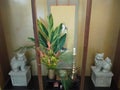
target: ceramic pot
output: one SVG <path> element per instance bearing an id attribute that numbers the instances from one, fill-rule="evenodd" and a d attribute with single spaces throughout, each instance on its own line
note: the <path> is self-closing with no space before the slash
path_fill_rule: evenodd
<path id="1" fill-rule="evenodd" d="M 54 79 L 55 77 L 55 70 L 53 69 L 49 69 L 48 72 L 48 78 L 50 79 Z"/>

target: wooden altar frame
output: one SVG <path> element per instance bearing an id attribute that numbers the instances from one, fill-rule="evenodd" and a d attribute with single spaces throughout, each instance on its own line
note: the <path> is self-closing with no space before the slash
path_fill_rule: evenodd
<path id="1" fill-rule="evenodd" d="M 33 22 L 33 28 L 35 40 L 35 43 L 36 55 L 37 67 L 38 71 L 37 69 L 38 74 L 39 88 L 39 90 L 43 90 L 43 85 L 42 76 L 42 72 L 40 59 L 40 55 L 37 50 L 37 49 L 39 46 L 38 34 L 37 30 L 38 32 L 37 22 L 36 9 L 36 0 L 31 0 L 32 16 Z"/>
<path id="2" fill-rule="evenodd" d="M 85 27 L 84 40 L 83 53 L 82 62 L 82 66 L 81 77 L 80 90 L 84 90 L 84 86 L 85 76 L 86 67 L 87 57 L 88 48 L 89 36 L 90 25 L 91 13 L 92 4 L 92 0 L 87 0 L 87 5 L 86 12 L 86 16 Z"/>
<path id="3" fill-rule="evenodd" d="M 86 67 L 87 55 L 88 47 L 89 33 L 90 22 L 91 12 L 92 0 L 87 0 L 86 16 L 85 28 L 84 39 L 83 51 L 82 66 L 81 77 L 80 90 L 84 90 L 84 86 L 85 76 Z M 32 15 L 33 23 L 33 28 L 35 40 L 36 54 L 36 59 L 37 63 L 38 73 L 39 86 L 39 90 L 43 90 L 43 86 L 42 75 L 41 65 L 39 52 L 38 54 L 37 49 L 39 46 L 38 34 L 37 29 L 38 31 L 37 27 L 37 23 L 36 10 L 36 0 L 31 0 Z"/>

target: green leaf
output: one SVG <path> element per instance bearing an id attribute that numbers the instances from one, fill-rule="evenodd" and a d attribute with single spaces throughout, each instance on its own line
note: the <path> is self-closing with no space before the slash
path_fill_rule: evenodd
<path id="1" fill-rule="evenodd" d="M 60 35 L 62 30 L 62 23 L 57 27 L 55 28 L 54 33 L 58 35 Z"/>
<path id="2" fill-rule="evenodd" d="M 49 37 L 43 32 L 40 30 L 37 32 L 41 33 L 41 34 L 44 38 L 45 40 L 49 41 Z"/>
<path id="3" fill-rule="evenodd" d="M 35 39 L 32 37 L 28 37 L 28 39 L 35 43 Z"/>
<path id="4" fill-rule="evenodd" d="M 59 39 L 58 39 L 53 43 L 51 44 L 54 52 L 57 53 L 59 50 L 58 46 L 59 42 Z"/>
<path id="5" fill-rule="evenodd" d="M 52 30 L 50 42 L 52 44 L 54 37 L 54 32 Z"/>
<path id="6" fill-rule="evenodd" d="M 64 45 L 66 40 L 66 34 L 62 35 L 64 36 L 58 37 L 55 39 L 54 40 L 51 45 L 52 45 L 53 50 L 55 53 L 59 51 Z"/>
<path id="7" fill-rule="evenodd" d="M 38 33 L 39 39 L 39 43 L 43 45 L 45 47 L 47 47 L 47 41 L 39 31 Z"/>
<path id="8" fill-rule="evenodd" d="M 53 17 L 51 13 L 48 17 L 48 25 L 51 31 L 52 27 L 53 29 L 53 23 L 54 25 L 53 21 Z"/>
<path id="9" fill-rule="evenodd" d="M 52 30 L 51 39 L 50 41 L 52 45 L 56 40 L 58 40 L 60 37 L 62 28 L 62 24 L 61 24 L 57 27 L 56 28 L 53 32 Z"/>
<path id="10" fill-rule="evenodd" d="M 42 22 L 39 21 L 41 20 L 37 20 L 38 26 L 40 30 L 46 34 L 47 37 L 49 33 L 48 32 L 48 31 L 45 26 Z"/>
<path id="11" fill-rule="evenodd" d="M 60 49 L 64 46 L 66 39 L 66 34 L 62 35 L 64 36 L 61 36 L 59 43 L 59 49 Z"/>
<path id="12" fill-rule="evenodd" d="M 22 51 L 26 49 L 26 50 L 31 49 L 32 49 L 36 46 L 35 45 L 32 45 L 28 46 L 24 46 L 20 47 L 14 51 L 16 52 L 21 50 Z"/>

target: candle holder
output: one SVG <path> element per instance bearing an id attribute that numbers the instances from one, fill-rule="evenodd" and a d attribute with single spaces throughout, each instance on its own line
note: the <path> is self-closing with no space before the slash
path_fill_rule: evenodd
<path id="1" fill-rule="evenodd" d="M 77 69 L 76 68 L 75 63 L 76 59 L 75 61 L 76 52 L 76 48 L 73 48 L 73 58 L 72 69 L 72 73 L 71 78 L 72 80 L 76 80 L 77 77 L 76 72 Z"/>
<path id="2" fill-rule="evenodd" d="M 74 80 L 77 78 L 76 71 L 75 63 L 73 62 L 72 72 L 71 79 Z"/>

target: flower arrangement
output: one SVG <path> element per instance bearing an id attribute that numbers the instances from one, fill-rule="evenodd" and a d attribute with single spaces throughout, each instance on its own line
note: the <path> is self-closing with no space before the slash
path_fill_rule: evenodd
<path id="1" fill-rule="evenodd" d="M 54 26 L 53 17 L 51 13 L 47 18 L 47 20 L 46 24 L 41 21 L 43 20 L 39 19 L 37 20 L 38 28 L 38 34 L 39 44 L 39 48 L 37 48 L 38 51 L 40 55 L 41 61 L 48 69 L 56 69 L 58 64 L 60 60 L 64 61 L 68 64 L 72 64 L 72 53 L 70 52 L 66 52 L 62 53 L 61 50 L 65 47 L 63 47 L 65 43 L 67 34 L 66 32 L 67 29 L 63 23 L 59 24 L 55 29 Z M 68 88 L 70 85 L 71 81 L 70 77 L 67 76 L 69 75 L 65 75 L 65 77 L 61 77 L 61 81 L 63 85 L 65 90 L 68 90 Z M 32 46 L 27 46 L 21 47 L 15 51 L 17 51 L 27 49 L 33 48 L 36 46 L 34 45 L 30 45 Z M 29 39 L 33 42 L 35 43 L 35 38 L 31 37 L 27 38 Z"/>
<path id="2" fill-rule="evenodd" d="M 39 19 L 37 20 L 38 28 L 39 29 L 38 32 L 39 41 L 40 49 L 38 49 L 38 50 L 40 54 L 42 63 L 47 66 L 48 69 L 55 69 L 59 60 L 60 51 L 63 47 L 65 43 L 66 39 L 66 28 L 63 23 L 62 23 L 55 28 L 54 27 L 53 17 L 51 13 L 47 18 L 47 25 L 44 23 L 43 23 L 41 19 Z M 30 37 L 29 38 L 30 40 L 34 42 L 35 40 L 34 38 Z"/>
<path id="3" fill-rule="evenodd" d="M 47 52 L 43 54 L 42 52 L 42 56 L 41 59 L 43 64 L 47 66 L 48 69 L 55 69 L 59 60 L 59 58 L 54 54 L 52 50 L 47 50 Z"/>

